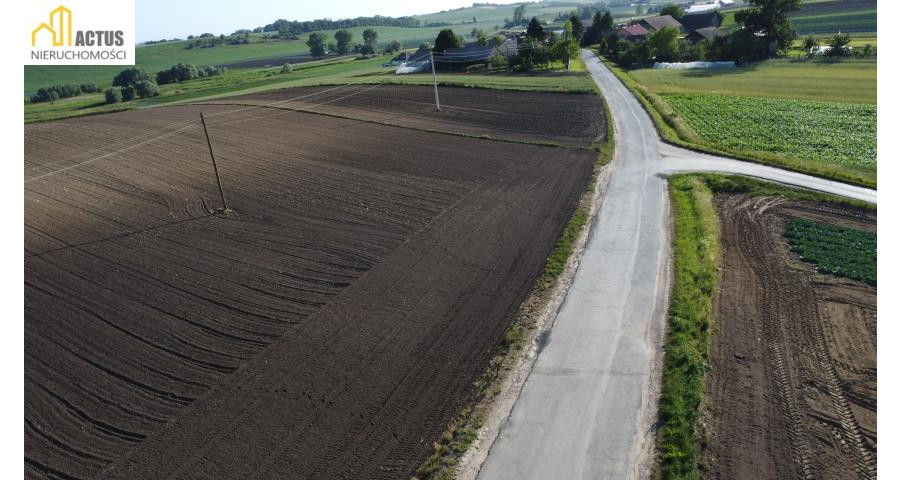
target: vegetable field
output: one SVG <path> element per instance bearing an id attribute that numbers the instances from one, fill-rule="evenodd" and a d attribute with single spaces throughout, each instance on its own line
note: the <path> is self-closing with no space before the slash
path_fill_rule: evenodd
<path id="1" fill-rule="evenodd" d="M 689 95 L 672 95 L 664 97 L 685 119 L 701 138 L 714 147 L 735 151 L 761 151 L 785 156 L 873 169 L 876 165 L 876 105 L 805 101 L 737 96 Z"/>
<path id="2" fill-rule="evenodd" d="M 787 226 L 785 234 L 792 250 L 800 254 L 801 258 L 814 264 L 816 270 L 865 282 L 873 285 L 877 285 L 877 233 L 841 227 L 804 219 L 793 219 Z"/>

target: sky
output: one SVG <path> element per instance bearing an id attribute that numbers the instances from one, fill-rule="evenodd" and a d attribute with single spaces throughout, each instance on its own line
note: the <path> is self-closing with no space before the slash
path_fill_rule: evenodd
<path id="1" fill-rule="evenodd" d="M 216 34 L 228 34 L 240 28 L 252 28 L 268 24 L 279 18 L 291 20 L 310 20 L 324 18 L 336 19 L 378 15 L 395 17 L 431 13 L 470 5 L 474 2 L 515 3 L 516 0 L 399 0 L 383 1 L 361 0 L 306 0 L 296 1 L 272 0 L 136 0 L 136 34 L 138 42 L 176 37 L 184 38 L 188 35 L 208 32 Z"/>

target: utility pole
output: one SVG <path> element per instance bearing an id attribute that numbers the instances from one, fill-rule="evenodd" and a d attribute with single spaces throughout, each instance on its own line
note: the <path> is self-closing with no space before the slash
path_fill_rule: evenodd
<path id="1" fill-rule="evenodd" d="M 209 150 L 212 161 L 215 176 L 223 207 L 223 211 L 228 211 L 228 209 L 217 168 L 217 166 L 207 129 L 204 116 L 201 111 L 200 116 Z"/>
<path id="2" fill-rule="evenodd" d="M 436 75 L 434 59 L 433 54 L 433 50 L 430 54 L 430 60 L 433 77 L 433 81 L 435 98 L 436 111 L 441 111 L 436 80 Z"/>

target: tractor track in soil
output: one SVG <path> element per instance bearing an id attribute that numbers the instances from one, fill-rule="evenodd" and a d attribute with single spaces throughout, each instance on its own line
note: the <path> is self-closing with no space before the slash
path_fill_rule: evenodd
<path id="1" fill-rule="evenodd" d="M 798 217 L 858 228 L 875 230 L 875 215 L 840 207 L 779 199 L 719 195 L 717 199 L 722 227 L 723 258 L 719 291 L 715 300 L 717 323 L 713 330 L 707 388 L 706 450 L 701 459 L 707 478 L 876 478 L 875 389 L 875 287 L 819 274 L 790 251 L 781 235 L 787 220 Z"/>

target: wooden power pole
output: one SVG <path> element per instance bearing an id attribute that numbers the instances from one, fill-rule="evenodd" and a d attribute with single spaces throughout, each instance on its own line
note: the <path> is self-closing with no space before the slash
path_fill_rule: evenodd
<path id="1" fill-rule="evenodd" d="M 215 176 L 223 207 L 223 210 L 227 211 L 228 207 L 222 187 L 221 183 L 213 150 L 209 136 L 203 113 L 201 111 L 200 116 L 209 150 L 212 161 Z"/>
<path id="2" fill-rule="evenodd" d="M 435 62 L 434 61 L 433 52 L 430 52 L 430 60 L 433 77 L 435 100 L 436 110 L 441 111 L 436 80 Z"/>

